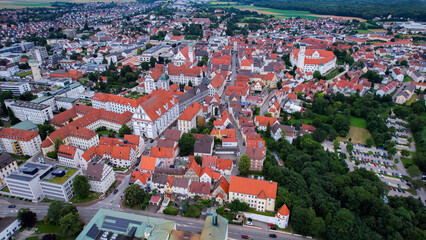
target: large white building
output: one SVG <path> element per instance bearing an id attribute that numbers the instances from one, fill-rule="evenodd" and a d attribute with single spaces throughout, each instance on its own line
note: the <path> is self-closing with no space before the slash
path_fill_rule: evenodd
<path id="1" fill-rule="evenodd" d="M 173 96 L 171 92 L 168 92 L 163 89 L 155 90 L 150 94 L 136 100 L 117 96 L 109 94 L 104 94 L 96 93 L 92 99 L 92 107 L 102 109 L 118 113 L 122 113 L 126 111 L 129 111 L 133 113 L 132 122 L 133 131 L 135 135 L 139 135 L 150 138 L 155 138 L 161 134 L 169 126 L 176 120 L 179 115 L 179 107 L 178 100 Z"/>
<path id="2" fill-rule="evenodd" d="M 253 208 L 257 211 L 274 211 L 275 206 L 275 202 L 277 190 L 277 182 L 258 180 L 254 179 L 235 176 L 231 176 L 229 191 L 229 203 L 236 199 L 249 205 L 249 207 Z"/>
<path id="3" fill-rule="evenodd" d="M 312 73 L 318 70 L 322 74 L 324 74 L 332 69 L 336 67 L 336 57 L 332 51 L 319 50 L 313 49 L 306 49 L 306 44 L 301 44 L 299 49 L 295 49 L 291 52 L 290 59 L 292 66 L 296 66 L 305 73 Z"/>
<path id="4" fill-rule="evenodd" d="M 24 130 L 9 128 L 2 128 L 0 131 L 0 144 L 2 147 L 4 152 L 20 155 L 25 155 L 32 156 L 41 150 L 41 139 L 38 133 L 36 132 Z"/>
<path id="5" fill-rule="evenodd" d="M 12 196 L 18 197 L 35 201 L 39 201 L 46 197 L 52 199 L 67 201 L 71 199 L 74 194 L 72 184 L 74 177 L 81 174 L 81 169 L 74 168 L 57 165 L 53 166 L 44 164 L 40 164 L 31 162 L 24 163 L 26 164 L 21 165 L 19 169 L 5 178 L 6 183 Z"/>
<path id="6" fill-rule="evenodd" d="M 29 120 L 36 124 L 42 124 L 46 121 L 50 121 L 53 117 L 53 114 L 51 106 L 29 102 L 18 100 L 11 100 L 7 99 L 9 100 L 5 100 L 5 105 L 11 109 L 16 117 L 22 121 Z"/>
<path id="7" fill-rule="evenodd" d="M 12 91 L 13 95 L 18 96 L 24 93 L 24 92 L 31 91 L 31 87 L 30 87 L 29 83 L 25 82 L 4 82 L 0 83 L 0 89 L 3 91 Z"/>
<path id="8" fill-rule="evenodd" d="M 0 220 L 0 239 L 2 240 L 11 239 L 13 235 L 21 229 L 21 224 L 17 217 L 5 217 L 1 219 Z"/>
<path id="9" fill-rule="evenodd" d="M 90 185 L 90 190 L 96 192 L 100 192 L 105 193 L 110 186 L 112 185 L 115 180 L 115 172 L 114 172 L 112 167 L 108 165 L 103 163 L 98 163 L 92 162 L 88 164 L 87 169 L 85 172 L 85 174 L 87 178 Z"/>

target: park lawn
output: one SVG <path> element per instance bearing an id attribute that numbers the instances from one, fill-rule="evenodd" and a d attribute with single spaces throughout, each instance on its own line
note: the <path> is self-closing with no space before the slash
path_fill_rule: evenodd
<path id="1" fill-rule="evenodd" d="M 336 138 L 340 141 L 348 141 L 348 140 L 350 137 L 353 143 L 357 143 L 366 144 L 366 139 L 370 138 L 371 136 L 370 132 L 367 129 L 358 127 L 352 126 L 347 136 L 347 138 L 340 137 Z"/>
<path id="2" fill-rule="evenodd" d="M 362 34 L 369 33 L 373 33 L 371 32 L 373 31 L 360 29 L 355 31 L 357 31 L 357 33 Z"/>
<path id="3" fill-rule="evenodd" d="M 417 98 L 418 100 L 418 95 L 417 94 L 413 94 L 411 98 L 405 103 L 405 105 L 410 106 L 411 106 L 412 103 L 416 102 Z"/>
<path id="4" fill-rule="evenodd" d="M 38 230 L 37 229 L 36 234 L 49 233 L 61 233 L 61 229 L 59 225 L 44 224 L 41 220 L 36 226 L 37 226 Z"/>
<path id="5" fill-rule="evenodd" d="M 350 119 L 350 126 L 362 128 L 366 128 L 366 120 L 362 118 L 352 117 Z"/>
<path id="6" fill-rule="evenodd" d="M 413 161 L 412 158 L 401 157 L 400 159 L 403 164 L 404 167 L 407 168 L 412 165 L 413 165 Z"/>
<path id="7" fill-rule="evenodd" d="M 33 237 L 29 237 L 24 240 L 38 240 L 38 237 L 36 236 L 31 236 Z"/>
<path id="8" fill-rule="evenodd" d="M 290 121 L 289 119 L 289 124 L 292 125 L 297 122 L 300 121 L 304 124 L 312 124 L 312 120 L 308 119 L 291 119 Z"/>
<path id="9" fill-rule="evenodd" d="M 83 203 L 93 201 L 97 199 L 101 196 L 101 193 L 91 192 L 90 191 L 88 197 L 81 199 L 77 196 L 77 195 L 73 197 L 70 201 L 74 203 Z"/>
<path id="10" fill-rule="evenodd" d="M 32 73 L 31 69 L 30 71 L 23 72 L 21 73 L 16 74 L 21 77 L 25 77 L 32 74 Z"/>
<path id="11" fill-rule="evenodd" d="M 261 212 L 257 211 L 253 208 L 249 208 L 247 212 L 248 212 L 261 215 L 266 216 L 274 217 L 275 215 L 275 213 L 270 211 Z"/>

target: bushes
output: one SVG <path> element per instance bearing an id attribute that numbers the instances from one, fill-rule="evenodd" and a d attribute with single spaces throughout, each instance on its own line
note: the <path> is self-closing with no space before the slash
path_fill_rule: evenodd
<path id="1" fill-rule="evenodd" d="M 163 211 L 164 214 L 173 215 L 175 215 L 175 217 L 178 213 L 179 209 L 171 207 L 166 207 Z"/>

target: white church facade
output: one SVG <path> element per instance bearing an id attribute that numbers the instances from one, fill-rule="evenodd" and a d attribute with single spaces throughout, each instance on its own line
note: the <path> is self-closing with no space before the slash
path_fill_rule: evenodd
<path id="1" fill-rule="evenodd" d="M 301 70 L 302 70 L 304 74 L 311 73 L 318 71 L 323 75 L 327 72 L 336 67 L 336 58 L 333 52 L 329 51 L 313 49 L 306 49 L 306 44 L 301 44 L 299 49 L 294 49 L 290 56 L 290 61 L 293 66 L 297 66 Z"/>

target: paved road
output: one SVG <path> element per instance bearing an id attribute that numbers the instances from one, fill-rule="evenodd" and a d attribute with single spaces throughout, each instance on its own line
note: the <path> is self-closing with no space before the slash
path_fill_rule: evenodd
<path id="1" fill-rule="evenodd" d="M 188 231 L 197 233 L 201 233 L 204 224 L 204 220 L 200 219 L 187 218 L 185 217 L 167 215 L 145 211 L 126 209 L 121 209 L 118 204 L 108 204 L 109 199 L 114 197 L 109 196 L 106 200 L 87 207 L 77 207 L 82 220 L 87 224 L 100 208 L 104 208 L 131 213 L 141 214 L 154 217 L 162 218 L 175 221 L 177 225 L 178 230 Z M 41 219 L 46 216 L 49 203 L 35 203 L 0 197 L 0 208 L 2 209 L 0 216 L 15 216 L 20 208 L 29 208 L 37 214 L 38 219 Z M 229 225 L 229 238 L 241 239 L 240 238 L 242 234 L 247 235 L 252 239 L 267 239 L 270 232 L 236 225 Z M 305 238 L 281 233 L 273 232 L 278 236 L 278 239 L 303 239 Z M 14 203 L 17 207 L 13 209 L 7 208 L 7 205 Z M 117 194 L 112 196 L 119 196 L 119 192 Z"/>
<path id="2" fill-rule="evenodd" d="M 267 111 L 269 107 L 269 103 L 272 97 L 273 97 L 276 90 L 275 89 L 271 91 L 265 100 L 260 108 L 260 113 L 259 115 L 263 116 L 266 111 L 267 113 Z"/>
<path id="3" fill-rule="evenodd" d="M 230 79 L 231 77 L 230 85 L 235 85 L 236 78 L 237 74 L 237 55 L 238 51 L 235 51 L 232 55 L 232 68 L 231 72 L 232 71 L 231 75 Z"/>

